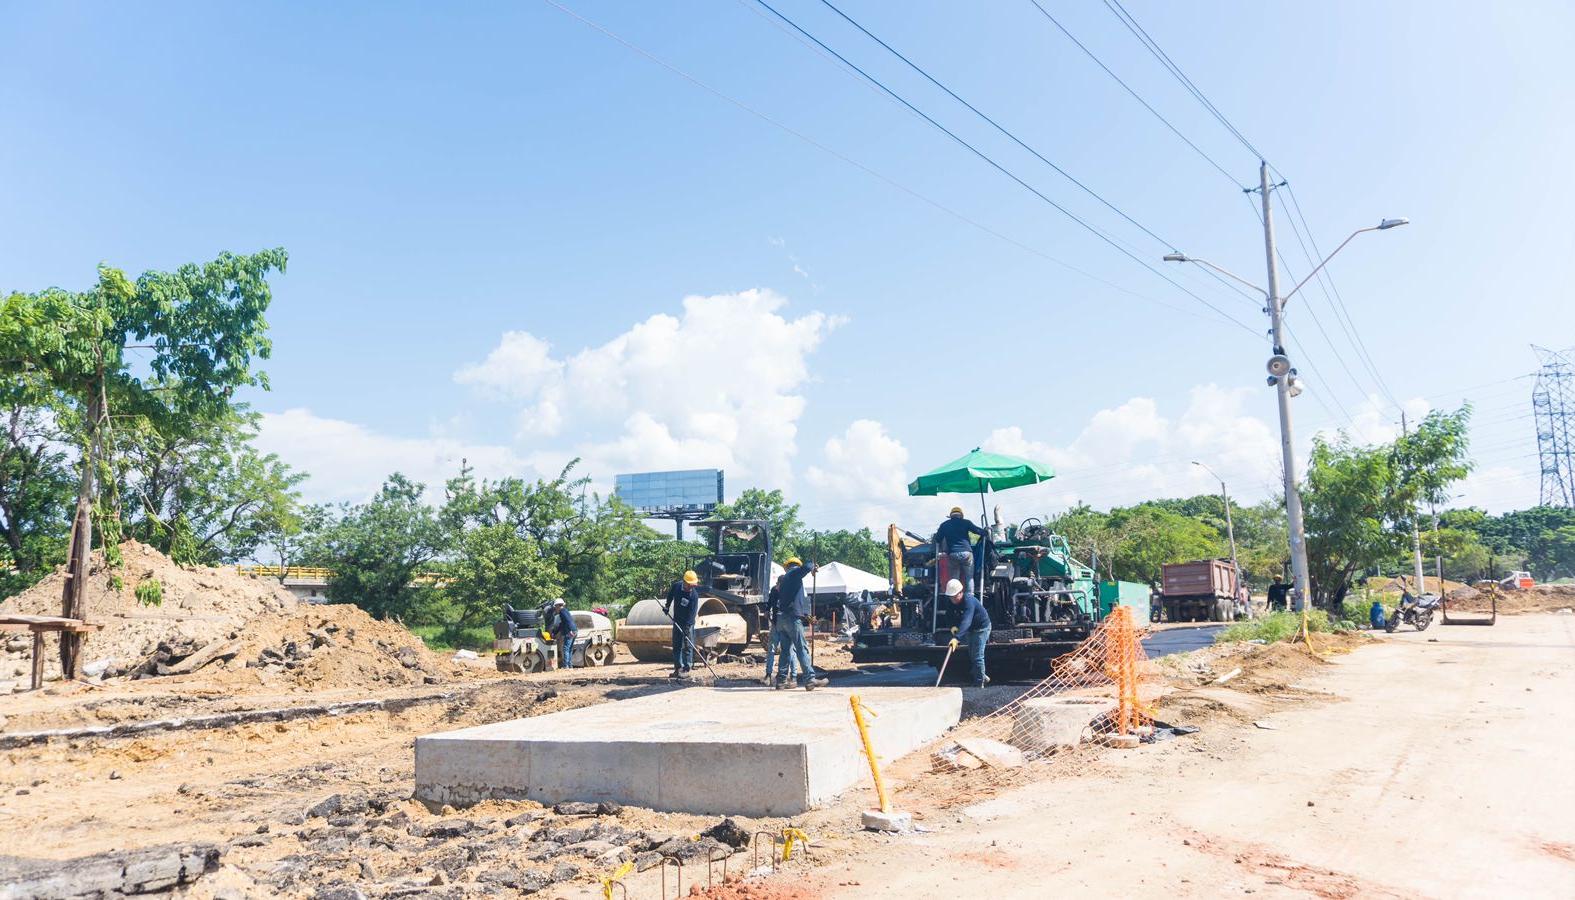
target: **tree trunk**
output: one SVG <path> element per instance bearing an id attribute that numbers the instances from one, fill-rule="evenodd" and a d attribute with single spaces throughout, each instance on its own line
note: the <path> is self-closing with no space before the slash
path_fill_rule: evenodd
<path id="1" fill-rule="evenodd" d="M 99 395 L 95 389 L 88 398 L 82 472 L 71 535 L 66 581 L 63 590 L 62 617 L 84 620 L 87 612 L 86 583 L 92 536 L 91 516 L 94 491 L 94 478 L 99 451 L 98 441 L 101 412 Z M 81 678 L 83 633 L 60 631 L 60 654 L 63 678 Z"/>

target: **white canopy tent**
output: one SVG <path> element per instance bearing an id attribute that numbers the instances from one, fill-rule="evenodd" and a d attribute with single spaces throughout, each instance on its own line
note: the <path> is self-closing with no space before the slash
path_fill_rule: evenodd
<path id="1" fill-rule="evenodd" d="M 875 593 L 890 592 L 891 586 L 887 579 L 841 562 L 833 562 L 822 566 L 814 576 L 805 580 L 806 593 L 812 591 L 817 595 L 831 595 L 854 594 L 864 591 Z"/>

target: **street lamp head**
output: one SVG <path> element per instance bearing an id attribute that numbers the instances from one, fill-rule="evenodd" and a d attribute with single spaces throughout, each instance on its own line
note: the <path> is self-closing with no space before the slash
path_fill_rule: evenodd
<path id="1" fill-rule="evenodd" d="M 1399 217 L 1395 218 L 1387 218 L 1382 220 L 1377 227 L 1378 230 L 1388 230 L 1388 229 L 1409 224 L 1409 219 L 1405 217 Z"/>
<path id="2" fill-rule="evenodd" d="M 1176 252 L 1165 254 L 1162 261 L 1171 262 L 1186 262 L 1190 260 L 1184 253 Z"/>

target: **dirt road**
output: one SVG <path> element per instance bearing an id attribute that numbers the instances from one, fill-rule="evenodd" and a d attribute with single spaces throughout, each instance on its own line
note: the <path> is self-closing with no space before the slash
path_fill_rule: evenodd
<path id="1" fill-rule="evenodd" d="M 1263 708 L 1262 728 L 1246 725 L 1208 728 L 1204 734 L 1101 758 L 1085 774 L 1033 783 L 926 822 L 934 831 L 849 850 L 840 862 L 794 879 L 794 889 L 825 897 L 1215 896 L 1237 894 L 1338 897 L 1575 897 L 1575 775 L 1566 735 L 1575 718 L 1575 616 L 1537 615 L 1501 618 L 1493 628 L 1444 628 L 1397 634 L 1335 661 L 1295 687 L 1328 693 L 1327 701 Z"/>

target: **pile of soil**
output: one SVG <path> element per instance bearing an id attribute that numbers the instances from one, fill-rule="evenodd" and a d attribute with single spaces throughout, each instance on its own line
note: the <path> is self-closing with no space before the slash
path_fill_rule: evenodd
<path id="1" fill-rule="evenodd" d="M 102 630 L 87 637 L 84 653 L 87 664 L 108 659 L 107 677 L 131 671 L 157 652 L 161 643 L 174 648 L 201 648 L 216 640 L 223 640 L 254 618 L 294 611 L 301 603 L 274 580 L 246 577 L 230 567 L 180 566 L 154 549 L 135 541 L 121 544 L 122 566 L 112 570 L 105 566 L 102 551 L 92 555 L 87 576 L 86 603 L 88 621 L 103 624 Z M 0 602 L 0 612 L 59 616 L 65 575 L 63 567 L 26 591 Z M 0 679 L 23 678 L 31 655 L 30 640 L 6 644 L 17 649 L 0 658 Z M 136 587 L 154 578 L 162 587 L 162 603 L 157 606 L 144 606 L 135 596 Z M 59 676 L 58 650 L 53 638 L 46 645 L 46 678 Z"/>
<path id="2" fill-rule="evenodd" d="M 378 686 L 402 686 L 445 683 L 450 680 L 488 674 L 488 670 L 462 666 L 427 649 L 420 639 L 398 623 L 374 619 L 358 607 L 346 604 L 319 605 L 303 604 L 292 611 L 261 616 L 246 623 L 240 631 L 238 654 L 208 679 L 235 688 L 256 687 L 311 691 Z"/>
<path id="3" fill-rule="evenodd" d="M 420 639 L 398 623 L 377 620 L 351 604 L 316 605 L 300 602 L 274 580 L 241 575 L 236 569 L 178 565 L 151 547 L 130 540 L 122 545 L 123 566 L 106 570 L 101 554 L 94 555 L 88 576 L 87 617 L 104 628 L 90 635 L 84 648 L 88 672 L 107 659 L 103 679 L 155 678 L 174 684 L 217 688 L 230 692 L 289 692 L 439 684 L 454 679 L 488 674 L 488 670 L 460 666 L 428 650 Z M 64 572 L 57 572 L 27 591 L 0 603 L 0 612 L 59 615 Z M 8 641 L 0 658 L 0 687 L 8 677 L 21 689 L 30 666 L 31 640 Z M 135 597 L 136 586 L 157 578 L 164 592 L 161 606 L 145 607 Z M 46 646 L 46 677 L 59 677 L 58 651 L 52 639 Z"/>
<path id="4" fill-rule="evenodd" d="M 1528 589 L 1514 589 L 1461 587 L 1447 594 L 1446 600 L 1451 610 L 1462 612 L 1489 612 L 1492 608 L 1492 593 L 1497 593 L 1497 611 L 1501 614 L 1543 613 L 1575 608 L 1575 584 L 1556 584 L 1552 585 L 1536 585 Z"/>

